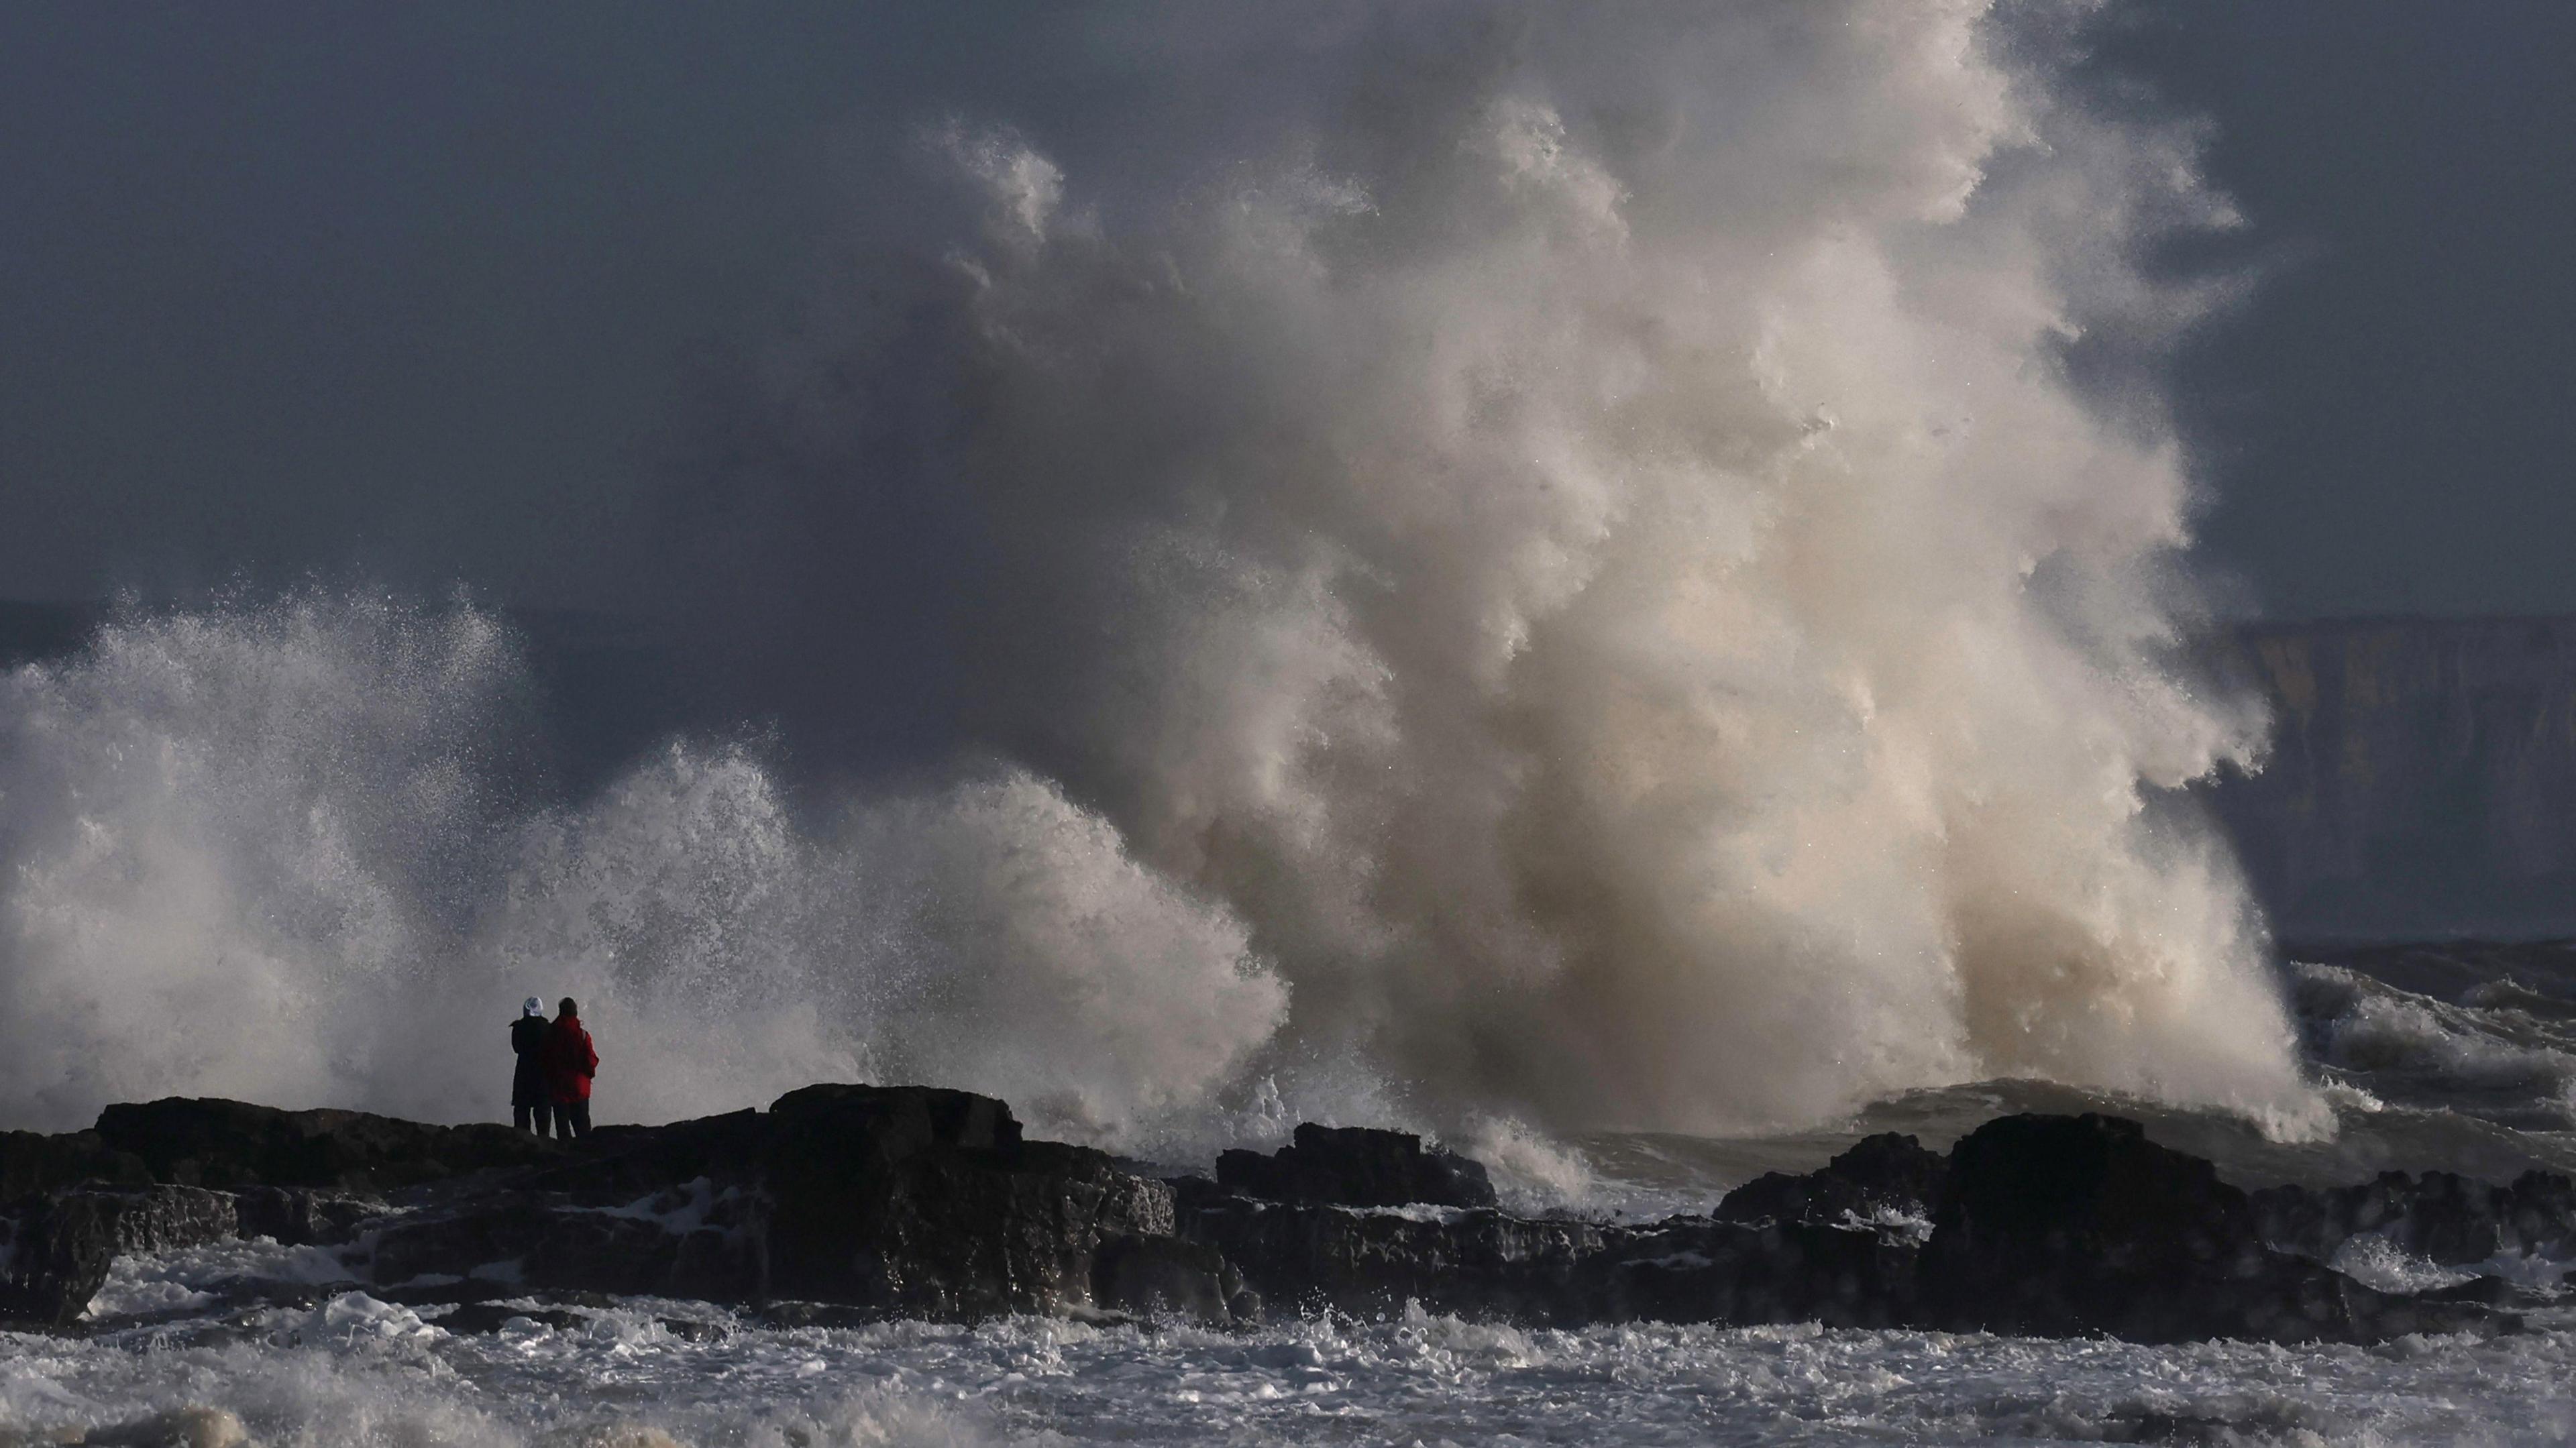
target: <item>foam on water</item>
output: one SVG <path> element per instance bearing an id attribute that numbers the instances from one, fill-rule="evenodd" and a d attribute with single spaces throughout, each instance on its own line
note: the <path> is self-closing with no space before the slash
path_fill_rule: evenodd
<path id="1" fill-rule="evenodd" d="M 82 1315 L 93 1320 L 172 1315 L 215 1306 L 224 1287 L 244 1280 L 310 1286 L 352 1282 L 356 1277 L 337 1250 L 309 1245 L 282 1246 L 266 1238 L 225 1241 L 166 1252 L 122 1255 L 113 1262 L 106 1282 Z"/>
<path id="2" fill-rule="evenodd" d="M 2379 1348 L 2280 1349 L 2227 1343 L 2153 1349 L 2105 1341 L 2032 1341 L 1923 1333 L 1645 1327 L 1530 1332 L 1414 1313 L 1386 1322 L 1307 1321 L 1243 1336 L 1015 1319 L 972 1329 L 898 1324 L 857 1330 L 765 1330 L 687 1305 L 644 1302 L 582 1314 L 568 1329 L 523 1319 L 489 1335 L 446 1335 L 414 1313 L 354 1296 L 241 1328 L 250 1341 L 194 1343 L 148 1330 L 87 1341 L 8 1338 L 0 1355 L 0 1422 L 34 1428 L 113 1423 L 188 1404 L 237 1412 L 258 1442 L 279 1444 L 546 1443 L 648 1426 L 690 1444 L 1235 1443 L 1577 1442 L 1607 1444 L 2188 1440 L 2270 1443 L 2529 1443 L 2576 1435 L 2576 1337 L 2556 1330 L 2500 1340 L 2407 1339 Z"/>
<path id="3" fill-rule="evenodd" d="M 1562 1333 L 1409 1314 L 1385 1322 L 1313 1319 L 1242 1334 L 1024 1319 L 961 1327 L 898 1322 L 857 1329 L 777 1328 L 708 1304 L 641 1299 L 568 1305 L 531 1297 L 497 1333 L 446 1332 L 443 1307 L 406 1307 L 377 1299 L 327 1250 L 242 1242 L 122 1259 L 89 1315 L 90 1339 L 0 1339 L 0 1427 L 44 1429 L 124 1422 L 191 1405 L 235 1412 L 261 1443 L 606 1443 L 651 1428 L 690 1444 L 1533 1442 L 1633 1443 L 2198 1441 L 2256 1444 L 2576 1441 L 2576 1312 L 2564 1295 L 2565 1264 L 2519 1252 L 2461 1269 L 2429 1263 L 2367 1233 L 2342 1245 L 2331 1265 L 2382 1291 L 2420 1291 L 2493 1275 L 2549 1299 L 2520 1337 L 2405 1339 L 2375 1348 L 2041 1341 L 1929 1333 L 1623 1326 Z M 2001 1109 L 2136 1108 L 2034 1083 L 1996 1083 L 1883 1102 L 1880 1115 L 1789 1138 L 1584 1137 L 1578 1149 L 1495 1122 L 1452 1144 L 1519 1160 L 1497 1176 L 1529 1206 L 1572 1197 L 1597 1210 L 1661 1211 L 1701 1204 L 1762 1166 L 1812 1167 L 1863 1130 L 1899 1125 L 1939 1142 Z M 2225 1113 L 2140 1112 L 2158 1137 L 2217 1154 L 2236 1179 L 2360 1180 L 2406 1143 L 2357 1121 L 2333 1144 L 2272 1142 Z M 2495 1126 L 2493 1178 L 2548 1162 L 2549 1138 Z M 707 1210 L 704 1182 L 612 1209 L 686 1224 Z M 2393 1001 L 2440 1005 L 2391 987 Z M 2479 1119 L 2452 1116 L 2453 1139 Z M 1926 1222 L 1884 1221 L 1921 1235 Z"/>

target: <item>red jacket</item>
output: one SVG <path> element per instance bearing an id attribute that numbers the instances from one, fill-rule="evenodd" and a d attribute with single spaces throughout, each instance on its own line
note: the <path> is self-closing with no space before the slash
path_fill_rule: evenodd
<path id="1" fill-rule="evenodd" d="M 550 1094 L 556 1103 L 584 1102 L 589 1098 L 598 1058 L 589 1035 L 576 1016 L 558 1016 L 548 1029 L 545 1044 L 545 1072 Z"/>

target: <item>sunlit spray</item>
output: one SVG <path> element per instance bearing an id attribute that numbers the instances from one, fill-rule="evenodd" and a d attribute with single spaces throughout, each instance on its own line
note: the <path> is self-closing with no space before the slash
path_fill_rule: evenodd
<path id="1" fill-rule="evenodd" d="M 1299 107 L 1164 193 L 1085 174 L 1007 116 L 925 114 L 913 146 L 964 218 L 848 327 L 808 326 L 767 364 L 797 455 L 836 465 L 777 485 L 901 498 L 960 547 L 944 599 L 959 765 L 948 778 L 792 810 L 758 750 L 678 740 L 589 800 L 535 805 L 490 784 L 525 666 L 486 616 L 323 594 L 112 624 L 79 656 L 15 673 L 0 692 L 6 1110 L 23 1125 L 76 1125 L 106 1099 L 180 1092 L 478 1117 L 507 1085 L 502 1029 L 521 995 L 578 995 L 600 1044 L 603 1119 L 729 1110 L 814 1078 L 920 1079 L 1005 1093 L 1043 1130 L 1148 1149 L 1272 1132 L 1294 1117 L 1718 1131 L 1817 1120 L 1906 1088 L 2021 1074 L 2248 1112 L 2285 1131 L 2320 1121 L 2237 874 L 2170 792 L 2258 749 L 2260 709 L 2195 685 L 2174 664 L 2195 605 L 2181 567 L 2191 485 L 2140 367 L 2071 380 L 2078 346 L 2149 359 L 2207 300 L 2142 272 L 2143 247 L 2230 218 L 2195 178 L 2188 130 L 2090 115 L 2052 82 L 2047 45 L 1967 4 L 1853 3 L 1582 11 L 1427 8 L 1333 30 L 1296 55 Z M 1394 86 L 1386 66 L 1447 57 Z"/>

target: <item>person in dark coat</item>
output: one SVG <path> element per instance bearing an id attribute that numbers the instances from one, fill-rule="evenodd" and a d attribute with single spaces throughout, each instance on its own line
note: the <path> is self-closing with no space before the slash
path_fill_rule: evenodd
<path id="1" fill-rule="evenodd" d="M 560 1001 L 558 1017 L 547 1027 L 544 1065 L 554 1121 L 555 1135 L 559 1140 L 586 1137 L 590 1131 L 589 1098 L 598 1060 L 591 1038 L 579 1020 L 576 1000 L 568 996 Z"/>
<path id="2" fill-rule="evenodd" d="M 552 1112 L 552 1099 L 544 1068 L 549 1027 L 540 999 L 531 996 L 524 1003 L 522 1016 L 510 1025 L 510 1043 L 516 1059 L 511 1096 L 515 1129 L 530 1130 L 541 1137 L 549 1134 Z"/>

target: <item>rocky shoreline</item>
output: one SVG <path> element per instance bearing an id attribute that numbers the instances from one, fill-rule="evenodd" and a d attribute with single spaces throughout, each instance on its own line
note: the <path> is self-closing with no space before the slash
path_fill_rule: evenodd
<path id="1" fill-rule="evenodd" d="M 1481 1165 L 1395 1132 L 1303 1126 L 1278 1153 L 1225 1152 L 1214 1178 L 1167 1177 L 1093 1149 L 1028 1139 L 1002 1101 L 931 1088 L 816 1085 L 753 1111 L 653 1127 L 608 1127 L 581 1143 L 545 1142 L 497 1125 L 440 1127 L 345 1111 L 292 1112 L 228 1101 L 174 1099 L 108 1108 L 89 1132 L 0 1134 L 0 1319 L 13 1327 L 77 1332 L 118 1257 L 248 1238 L 326 1249 L 345 1281 L 226 1280 L 210 1289 L 221 1302 L 309 1304 L 348 1290 L 414 1306 L 443 1305 L 449 1330 L 472 1330 L 604 1293 L 735 1303 L 777 1323 L 977 1319 L 1016 1313 L 1187 1320 L 1223 1329 L 1324 1310 L 1373 1318 L 1407 1308 L 1536 1325 L 1793 1322 L 2169 1341 L 2373 1342 L 2415 1332 L 2514 1332 L 2530 1296 L 2492 1266 L 2524 1253 L 2576 1254 L 2576 1185 L 2537 1171 L 2503 1187 L 2433 1172 L 2323 1190 L 2284 1186 L 2248 1194 L 2121 1118 L 2018 1115 L 1990 1120 L 1942 1156 L 1902 1136 L 1869 1137 L 1814 1173 L 1760 1177 L 1708 1213 L 1629 1223 L 1505 1213 Z M 2327 1265 L 2350 1238 L 2375 1232 L 2399 1250 L 2478 1274 L 2453 1289 L 2407 1295 L 2378 1292 Z"/>

